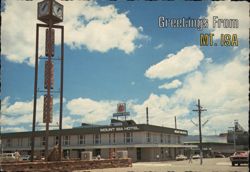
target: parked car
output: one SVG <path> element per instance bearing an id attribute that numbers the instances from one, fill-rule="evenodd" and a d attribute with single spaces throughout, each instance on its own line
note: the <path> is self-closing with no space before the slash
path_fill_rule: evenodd
<path id="1" fill-rule="evenodd" d="M 11 161 L 16 161 L 15 154 L 13 153 L 2 153 L 4 154 L 0 154 L 0 160 L 1 162 L 8 161 L 9 163 L 9 161 L 13 162 Z"/>
<path id="2" fill-rule="evenodd" d="M 30 155 L 21 155 L 21 160 L 30 160 Z"/>
<path id="3" fill-rule="evenodd" d="M 192 159 L 200 159 L 200 155 L 198 154 L 196 154 L 192 156 Z"/>
<path id="4" fill-rule="evenodd" d="M 179 161 L 183 160 L 187 160 L 187 157 L 181 154 L 180 154 L 176 156 L 176 160 Z"/>
<path id="5" fill-rule="evenodd" d="M 220 153 L 217 153 L 213 156 L 216 158 L 225 158 L 225 156 L 224 155 Z"/>
<path id="6" fill-rule="evenodd" d="M 239 167 L 241 163 L 242 164 L 248 164 L 249 160 L 249 151 L 236 151 L 231 157 L 230 155 L 230 159 L 233 167 L 235 164 L 238 164 Z"/>

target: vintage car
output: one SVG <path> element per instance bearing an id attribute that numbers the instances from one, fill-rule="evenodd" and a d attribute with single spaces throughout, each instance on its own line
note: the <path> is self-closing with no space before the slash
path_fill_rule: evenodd
<path id="1" fill-rule="evenodd" d="M 176 156 L 176 160 L 179 161 L 183 160 L 187 160 L 187 157 L 181 154 L 180 154 Z"/>
<path id="2" fill-rule="evenodd" d="M 249 151 L 236 151 L 231 157 L 230 155 L 230 159 L 233 167 L 235 164 L 238 164 L 239 167 L 241 163 L 242 164 L 247 164 L 249 161 Z"/>
<path id="3" fill-rule="evenodd" d="M 200 159 L 200 155 L 198 154 L 196 154 L 192 156 L 192 159 Z"/>
<path id="4" fill-rule="evenodd" d="M 0 162 L 5 162 L 5 161 L 9 162 L 16 161 L 15 154 L 13 153 L 2 153 L 4 154 L 0 154 Z"/>
<path id="5" fill-rule="evenodd" d="M 20 159 L 21 157 L 21 160 L 30 160 L 30 155 L 21 155 Z"/>
<path id="6" fill-rule="evenodd" d="M 218 152 L 214 154 L 214 157 L 217 158 L 225 158 L 225 157 L 222 153 Z"/>

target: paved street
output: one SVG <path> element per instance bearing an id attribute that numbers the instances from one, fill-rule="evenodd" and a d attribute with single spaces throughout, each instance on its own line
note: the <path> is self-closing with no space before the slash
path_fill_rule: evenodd
<path id="1" fill-rule="evenodd" d="M 190 164 L 189 165 L 188 160 L 182 161 L 176 161 L 158 162 L 138 163 L 133 163 L 133 167 L 124 168 L 108 169 L 104 169 L 88 170 L 76 171 L 79 172 L 248 172 L 248 165 L 242 164 L 244 165 L 238 166 L 231 166 L 230 160 L 227 158 L 217 158 L 213 159 L 203 159 L 203 163 L 202 167 L 200 164 L 200 160 L 195 160 Z"/>

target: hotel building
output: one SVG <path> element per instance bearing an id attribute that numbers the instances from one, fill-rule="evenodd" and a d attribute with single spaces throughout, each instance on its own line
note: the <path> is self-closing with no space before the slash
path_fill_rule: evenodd
<path id="1" fill-rule="evenodd" d="M 128 157 L 132 158 L 133 161 L 152 161 L 169 160 L 174 159 L 177 154 L 183 154 L 185 149 L 189 149 L 195 146 L 193 145 L 184 145 L 183 142 L 184 138 L 189 133 L 185 130 L 177 129 L 145 124 L 137 124 L 132 120 L 126 120 L 124 121 L 116 119 L 111 119 L 111 125 L 99 125 L 101 126 L 87 124 L 83 123 L 80 127 L 62 130 L 62 145 L 64 157 L 77 158 L 81 158 L 81 151 L 92 151 L 94 157 L 95 156 L 99 155 L 103 158 L 111 158 L 113 153 L 119 150 L 128 150 Z M 22 154 L 31 154 L 31 132 L 18 132 L 16 133 L 6 133 L 2 134 L 2 152 L 14 152 L 17 150 Z M 44 155 L 45 143 L 45 131 L 36 131 L 35 144 L 35 155 L 39 157 Z M 49 130 L 49 150 L 53 149 L 54 146 L 58 144 L 58 138 L 59 130 Z"/>

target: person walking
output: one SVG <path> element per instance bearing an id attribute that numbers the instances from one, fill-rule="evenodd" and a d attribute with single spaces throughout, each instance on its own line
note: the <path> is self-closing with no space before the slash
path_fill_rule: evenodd
<path id="1" fill-rule="evenodd" d="M 19 161 L 21 156 L 20 155 L 18 151 L 16 150 L 14 154 L 15 156 L 16 161 Z"/>
<path id="2" fill-rule="evenodd" d="M 192 163 L 192 154 L 190 154 L 189 159 L 189 163 Z"/>

